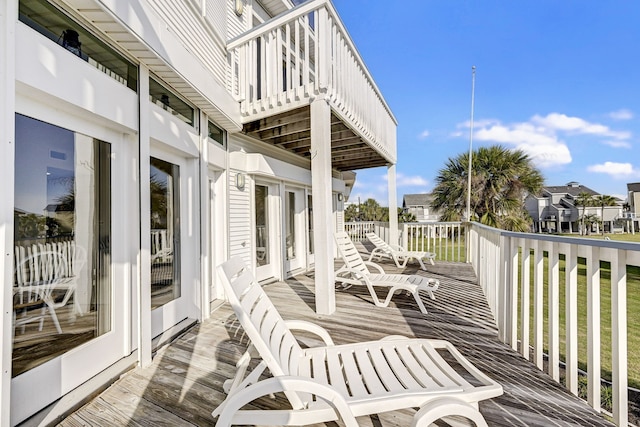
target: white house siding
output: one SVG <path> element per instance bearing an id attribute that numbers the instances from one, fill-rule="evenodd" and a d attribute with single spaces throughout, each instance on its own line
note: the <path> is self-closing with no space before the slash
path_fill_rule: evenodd
<path id="1" fill-rule="evenodd" d="M 217 10 L 221 11 L 223 6 L 214 4 L 225 0 L 208 0 L 204 13 L 195 6 L 190 7 L 185 0 L 149 0 L 149 4 L 181 42 L 186 50 L 195 56 L 210 71 L 221 84 L 225 83 L 227 65 L 226 56 L 226 50 L 223 44 L 227 41 L 223 39 L 225 32 L 218 34 L 208 22 L 207 18 L 203 16 L 210 9 L 212 13 Z"/>
<path id="2" fill-rule="evenodd" d="M 226 36 L 228 41 L 229 40 L 243 33 L 247 30 L 247 19 L 249 19 L 248 12 L 246 11 L 239 17 L 235 12 L 235 0 L 226 0 L 226 11 L 228 18 L 226 28 L 227 32 Z"/>
<path id="3" fill-rule="evenodd" d="M 252 243 L 252 237 L 251 195 L 251 190 L 253 182 L 250 176 L 246 176 L 244 191 L 237 188 L 236 181 L 239 170 L 231 170 L 229 181 L 229 257 L 241 256 L 248 265 L 253 265 L 251 253 Z"/>

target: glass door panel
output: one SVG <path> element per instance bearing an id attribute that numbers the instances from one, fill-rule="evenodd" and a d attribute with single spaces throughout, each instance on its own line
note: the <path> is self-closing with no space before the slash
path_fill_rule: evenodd
<path id="1" fill-rule="evenodd" d="M 269 220 L 269 187 L 265 185 L 260 185 L 256 184 L 254 198 L 256 217 L 255 221 L 256 227 L 256 266 L 264 266 L 270 263 Z"/>
<path id="2" fill-rule="evenodd" d="M 112 309 L 111 304 L 111 210 L 110 183 L 111 179 L 110 144 L 46 123 L 21 115 L 16 116 L 14 239 L 13 323 L 14 333 L 12 360 L 14 377 L 43 364 L 111 330 Z"/>
<path id="3" fill-rule="evenodd" d="M 152 157 L 150 161 L 151 225 L 151 301 L 152 309 L 160 307 L 180 297 L 181 293 L 180 278 L 180 231 L 179 166 L 160 159 Z"/>
<path id="4" fill-rule="evenodd" d="M 306 227 L 305 222 L 304 195 L 304 190 L 301 189 L 287 188 L 284 194 L 284 232 L 285 273 L 300 269 L 305 266 L 306 251 L 305 250 L 305 245 L 306 236 L 304 231 Z"/>
<path id="5" fill-rule="evenodd" d="M 307 248 L 308 268 L 314 261 L 314 239 L 313 216 L 313 210 L 312 195 L 308 193 L 307 198 Z"/>

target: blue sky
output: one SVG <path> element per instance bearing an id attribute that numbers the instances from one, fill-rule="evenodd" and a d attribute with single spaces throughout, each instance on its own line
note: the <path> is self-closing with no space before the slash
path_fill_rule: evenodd
<path id="1" fill-rule="evenodd" d="M 397 189 L 399 207 L 404 194 L 431 192 L 438 172 L 448 159 L 469 150 L 472 66 L 476 66 L 473 146 L 500 144 L 526 151 L 545 176 L 545 185 L 563 185 L 571 181 L 577 181 L 601 193 L 626 198 L 626 182 L 640 182 L 640 1 L 551 0 L 517 1 L 408 0 L 391 2 L 378 0 L 334 0 L 334 4 L 360 53 L 398 121 Z M 386 168 L 359 170 L 350 201 L 372 197 L 387 206 Z"/>

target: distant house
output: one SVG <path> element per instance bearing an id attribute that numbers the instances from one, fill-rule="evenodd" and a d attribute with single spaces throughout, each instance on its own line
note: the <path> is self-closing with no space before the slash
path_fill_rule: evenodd
<path id="1" fill-rule="evenodd" d="M 628 209 L 625 213 L 625 217 L 633 224 L 632 232 L 640 231 L 640 182 L 634 183 L 627 183 L 628 200 L 627 198 Z"/>
<path id="2" fill-rule="evenodd" d="M 580 220 L 583 215 L 595 215 L 603 221 L 606 232 L 612 232 L 615 228 L 615 222 L 622 217 L 622 200 L 618 199 L 615 206 L 604 206 L 604 215 L 601 207 L 597 206 L 588 207 L 576 206 L 576 199 L 580 193 L 586 193 L 595 198 L 601 194 L 577 182 L 570 182 L 563 186 L 548 186 L 543 188 L 539 196 L 528 195 L 525 201 L 525 207 L 533 220 L 533 232 L 572 233 L 579 232 Z"/>
<path id="3" fill-rule="evenodd" d="M 429 193 L 424 193 L 422 194 L 407 194 L 403 196 L 403 211 L 409 213 L 413 214 L 418 222 L 434 222 L 440 220 L 440 212 L 430 207 L 433 200 L 433 194 Z"/>

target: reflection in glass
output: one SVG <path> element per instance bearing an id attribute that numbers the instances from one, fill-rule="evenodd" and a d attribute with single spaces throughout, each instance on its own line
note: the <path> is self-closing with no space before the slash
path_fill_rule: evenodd
<path id="1" fill-rule="evenodd" d="M 110 236 L 111 232 L 110 144 L 20 115 L 16 115 L 14 238 L 13 322 L 14 332 L 12 359 L 14 377 L 111 330 Z"/>
<path id="2" fill-rule="evenodd" d="M 268 219 L 267 203 L 268 199 L 268 186 L 256 185 L 255 188 L 256 225 L 256 255 L 257 265 L 260 266 L 269 264 L 269 252 Z"/>
<path id="3" fill-rule="evenodd" d="M 296 247 L 295 224 L 295 193 L 291 192 L 287 192 L 287 195 L 285 199 L 285 213 L 286 235 L 286 259 L 289 260 L 296 258 Z"/>
<path id="4" fill-rule="evenodd" d="M 179 166 L 152 157 L 150 161 L 151 213 L 151 304 L 152 310 L 180 297 L 180 249 L 179 180 Z"/>

